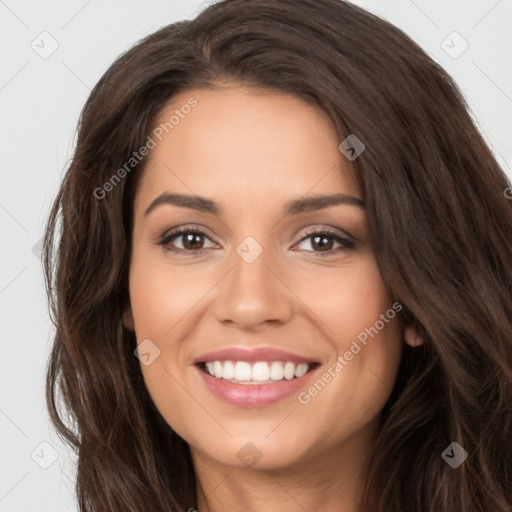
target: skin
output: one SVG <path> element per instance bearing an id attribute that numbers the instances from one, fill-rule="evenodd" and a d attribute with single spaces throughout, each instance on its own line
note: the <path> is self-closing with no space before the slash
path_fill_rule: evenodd
<path id="1" fill-rule="evenodd" d="M 238 407 L 221 401 L 206 388 L 192 360 L 215 349 L 231 347 L 276 347 L 320 362 L 318 376 L 331 367 L 363 330 L 373 325 L 392 305 L 375 258 L 364 208 L 345 204 L 283 217 L 286 202 L 306 196 L 342 193 L 362 199 L 351 164 L 338 150 L 341 140 L 325 113 L 292 96 L 219 83 L 219 88 L 186 90 L 173 97 L 156 123 L 164 122 L 192 96 L 199 104 L 150 151 L 148 165 L 136 192 L 130 277 L 130 306 L 124 314 L 124 326 L 135 331 L 138 343 L 149 338 L 161 351 L 152 364 L 140 367 L 151 396 L 166 422 L 190 444 L 198 483 L 198 512 L 229 511 L 314 510 L 356 512 L 362 462 L 375 439 L 380 412 L 389 396 L 395 380 L 404 340 L 412 345 L 420 343 L 412 326 L 402 333 L 396 316 L 307 404 L 300 404 L 295 394 L 276 403 L 259 407 Z M 164 203 L 145 215 L 149 204 L 165 191 L 211 198 L 223 208 L 222 217 Z M 173 228 L 186 225 L 206 232 L 195 244 L 202 254 L 172 253 L 158 242 Z M 331 236 L 328 257 L 306 232 L 330 227 L 345 239 L 348 232 L 356 242 L 354 248 L 345 248 Z M 240 257 L 235 248 L 249 235 L 264 249 L 252 264 Z M 236 455 L 250 441 L 262 457 L 253 465 L 244 464 Z M 187 251 L 185 237 L 179 236 L 167 245 Z"/>

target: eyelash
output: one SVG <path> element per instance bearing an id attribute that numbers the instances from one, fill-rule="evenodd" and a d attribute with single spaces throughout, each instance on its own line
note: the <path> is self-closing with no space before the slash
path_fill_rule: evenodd
<path id="1" fill-rule="evenodd" d="M 298 243 L 299 244 L 314 235 L 330 235 L 334 240 L 342 245 L 342 248 L 334 249 L 327 251 L 304 251 L 315 253 L 315 256 L 324 257 L 333 255 L 343 251 L 344 250 L 353 250 L 356 244 L 353 240 L 341 237 L 338 233 L 330 229 L 326 228 L 327 229 L 316 229 L 306 232 Z M 206 233 L 196 228 L 192 228 L 182 227 L 170 232 L 162 236 L 157 244 L 160 245 L 167 251 L 174 253 L 185 253 L 188 255 L 197 255 L 202 253 L 206 250 L 205 248 L 201 249 L 189 250 L 177 248 L 173 248 L 169 246 L 170 242 L 182 235 L 189 234 L 202 235 L 210 240 Z"/>

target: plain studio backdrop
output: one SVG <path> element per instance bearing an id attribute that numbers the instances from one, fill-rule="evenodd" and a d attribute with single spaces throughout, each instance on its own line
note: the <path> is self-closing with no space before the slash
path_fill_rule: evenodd
<path id="1" fill-rule="evenodd" d="M 75 512 L 73 459 L 68 449 L 62 445 L 49 423 L 44 399 L 44 375 L 51 342 L 52 329 L 47 313 L 39 251 L 46 217 L 73 150 L 76 125 L 80 110 L 94 85 L 118 55 L 140 39 L 165 25 L 185 18 L 191 19 L 210 2 L 194 0 L 155 0 L 122 2 L 114 0 L 74 0 L 68 1 L 0 0 L 0 135 L 2 143 L 0 206 L 1 251 L 0 280 L 1 341 L 2 345 L 0 397 L 0 512 Z M 454 77 L 467 99 L 480 128 L 508 175 L 512 175 L 512 71 L 511 60 L 512 38 L 512 0 L 460 0 L 448 2 L 441 0 L 355 0 L 356 4 L 380 15 L 405 31 Z"/>

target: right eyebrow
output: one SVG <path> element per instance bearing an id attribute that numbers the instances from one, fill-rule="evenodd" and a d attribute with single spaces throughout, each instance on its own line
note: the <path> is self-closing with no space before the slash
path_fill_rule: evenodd
<path id="1" fill-rule="evenodd" d="M 169 204 L 181 207 L 194 209 L 198 211 L 209 213 L 218 216 L 222 216 L 223 212 L 222 208 L 218 204 L 211 200 L 203 197 L 165 192 L 152 201 L 148 208 L 146 210 L 144 214 L 146 216 L 157 207 L 164 204 Z"/>

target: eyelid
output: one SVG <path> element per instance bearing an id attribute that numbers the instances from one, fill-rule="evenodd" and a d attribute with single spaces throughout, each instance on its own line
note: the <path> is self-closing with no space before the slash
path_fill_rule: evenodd
<path id="1" fill-rule="evenodd" d="M 305 238 L 312 234 L 321 233 L 327 233 L 341 238 L 345 238 L 345 237 L 351 241 L 356 242 L 356 238 L 348 232 L 340 228 L 328 226 L 322 227 L 315 226 L 315 227 L 308 229 L 302 236 L 300 240 L 301 242 Z"/>

